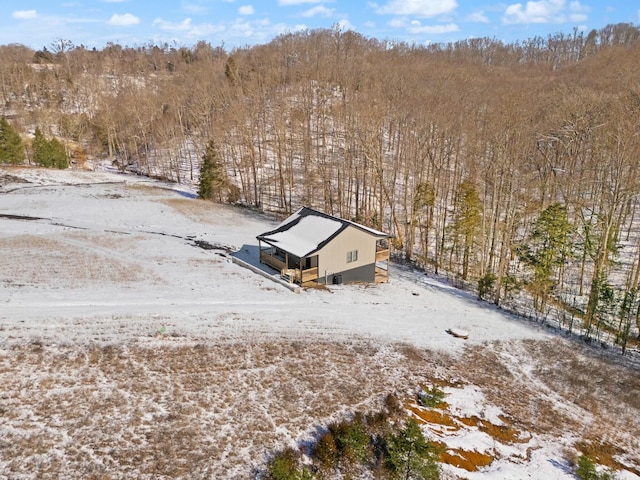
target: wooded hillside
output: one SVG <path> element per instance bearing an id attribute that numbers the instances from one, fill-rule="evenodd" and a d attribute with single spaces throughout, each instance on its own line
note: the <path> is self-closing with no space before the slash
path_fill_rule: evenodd
<path id="1" fill-rule="evenodd" d="M 422 267 L 478 289 L 479 296 L 525 314 L 552 318 L 565 329 L 583 328 L 586 338 L 619 343 L 623 351 L 640 328 L 640 239 L 638 217 L 640 137 L 640 28 L 620 23 L 586 34 L 576 31 L 509 45 L 493 39 L 476 39 L 445 45 L 420 46 L 379 41 L 339 29 L 310 31 L 280 36 L 268 44 L 229 51 L 200 42 L 191 48 L 157 45 L 132 48 L 113 44 L 93 52 L 63 39 L 38 52 L 17 44 L 0 47 L 0 112 L 25 141 L 27 162 L 33 162 L 31 140 L 37 127 L 46 137 L 63 140 L 72 161 L 80 166 L 87 158 L 110 159 L 121 168 L 178 182 L 197 182 L 204 155 L 213 169 L 214 198 L 285 214 L 304 204 L 393 233 L 396 253 Z"/>

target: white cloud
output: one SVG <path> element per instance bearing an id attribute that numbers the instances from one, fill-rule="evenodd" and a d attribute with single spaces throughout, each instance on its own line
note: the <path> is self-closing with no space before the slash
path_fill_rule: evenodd
<path id="1" fill-rule="evenodd" d="M 314 17 L 319 16 L 328 17 L 333 15 L 336 9 L 331 9 L 327 8 L 323 5 L 319 5 L 314 7 L 313 7 L 302 13 L 302 17 Z"/>
<path id="2" fill-rule="evenodd" d="M 136 25 L 140 23 L 140 19 L 132 14 L 127 13 L 122 15 L 115 14 L 109 19 L 108 24 L 118 26 L 127 26 Z"/>
<path id="3" fill-rule="evenodd" d="M 193 3 L 182 3 L 181 6 L 182 9 L 189 14 L 198 15 L 206 14 L 207 12 L 207 8 L 201 5 L 200 5 Z"/>
<path id="4" fill-rule="evenodd" d="M 376 13 L 386 15 L 408 15 L 426 18 L 430 18 L 440 15 L 451 14 L 456 9 L 458 5 L 456 0 L 390 0 L 387 4 L 380 7 L 376 10 Z"/>
<path id="5" fill-rule="evenodd" d="M 194 28 L 191 23 L 191 18 L 187 18 L 181 22 L 178 23 L 174 22 L 168 22 L 158 18 L 153 21 L 152 25 L 166 31 L 177 31 L 182 32 L 187 31 Z"/>
<path id="6" fill-rule="evenodd" d="M 400 18 L 395 18 L 389 21 L 388 25 L 393 28 L 406 28 L 407 26 L 407 22 L 405 18 L 402 18 L 398 17 Z"/>
<path id="7" fill-rule="evenodd" d="M 460 28 L 455 24 L 437 25 L 433 25 L 425 26 L 418 24 L 412 24 L 409 28 L 408 26 L 408 31 L 414 34 L 443 34 L 447 33 L 458 32 Z"/>
<path id="8" fill-rule="evenodd" d="M 255 12 L 254 7 L 250 5 L 246 5 L 244 6 L 240 6 L 238 9 L 238 13 L 241 15 L 253 15 Z"/>
<path id="9" fill-rule="evenodd" d="M 581 5 L 579 1 L 572 1 L 569 6 L 570 13 L 569 17 L 572 22 L 578 22 L 587 21 L 588 17 L 587 13 L 589 12 L 590 8 L 586 6 Z"/>
<path id="10" fill-rule="evenodd" d="M 470 22 L 479 23 L 490 23 L 490 22 L 489 18 L 485 15 L 483 11 L 480 11 L 469 14 L 466 18 L 466 20 Z"/>
<path id="11" fill-rule="evenodd" d="M 166 21 L 161 18 L 157 18 L 152 22 L 152 26 L 163 32 L 155 36 L 165 42 L 168 35 L 174 41 L 178 43 L 187 43 L 195 40 L 199 41 L 206 38 L 210 38 L 214 39 L 218 36 L 218 41 L 223 41 L 222 36 L 227 36 L 229 31 L 225 25 L 221 24 L 213 24 L 209 23 L 193 24 L 191 19 L 187 18 L 180 22 L 172 22 Z"/>
<path id="12" fill-rule="evenodd" d="M 355 30 L 355 28 L 348 19 L 342 19 L 337 22 L 337 24 L 340 30 L 345 31 L 351 30 Z"/>
<path id="13" fill-rule="evenodd" d="M 567 7 L 566 0 L 540 0 L 538 1 L 528 1 L 524 7 L 522 3 L 511 4 L 507 7 L 502 18 L 503 23 L 510 24 L 555 23 L 553 24 L 563 23 L 568 21 L 579 22 L 586 20 L 589 8 L 583 5 L 578 1 L 572 1 Z"/>
<path id="14" fill-rule="evenodd" d="M 37 14 L 36 10 L 23 10 L 21 11 L 15 11 L 12 13 L 12 17 L 18 19 L 29 19 L 36 18 Z"/>

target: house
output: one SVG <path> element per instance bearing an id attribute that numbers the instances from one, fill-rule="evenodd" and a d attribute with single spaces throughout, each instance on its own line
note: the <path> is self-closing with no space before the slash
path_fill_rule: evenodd
<path id="1" fill-rule="evenodd" d="M 306 207 L 302 207 L 286 219 L 273 230 L 258 235 L 260 262 L 276 269 L 291 282 L 307 285 L 314 283 L 325 284 L 336 284 L 354 282 L 388 282 L 390 252 L 388 244 L 389 234 Z"/>

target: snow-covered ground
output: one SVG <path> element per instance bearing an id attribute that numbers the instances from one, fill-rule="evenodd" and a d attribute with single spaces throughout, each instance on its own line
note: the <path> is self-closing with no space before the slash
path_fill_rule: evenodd
<path id="1" fill-rule="evenodd" d="M 197 338 L 212 339 L 237 336 L 270 335 L 278 338 L 312 334 L 334 340 L 347 339 L 356 334 L 388 341 L 409 341 L 417 346 L 450 350 L 462 348 L 463 342 L 445 333 L 450 326 L 468 330 L 472 344 L 499 339 L 540 338 L 544 333 L 432 278 L 422 277 L 391 265 L 391 283 L 373 286 L 331 286 L 329 291 L 308 290 L 299 295 L 232 262 L 229 251 L 249 250 L 255 259 L 256 235 L 273 228 L 278 223 L 248 211 L 216 205 L 191 198 L 188 192 L 179 192 L 140 178 L 101 173 L 28 170 L 19 173 L 33 183 L 3 186 L 3 191 L 12 190 L 0 198 L 0 214 L 39 218 L 35 220 L 2 217 L 2 242 L 11 245 L 10 265 L 5 265 L 0 317 L 8 336 L 23 341 L 29 337 L 57 343 L 122 340 L 123 333 L 131 337 L 146 335 L 161 327 Z M 211 319 L 235 313 L 240 319 L 231 325 L 211 326 Z M 220 249 L 197 248 L 198 241 L 216 247 Z M 113 318 L 126 318 L 126 322 L 114 322 Z"/>
<path id="2" fill-rule="evenodd" d="M 41 379 L 35 366 L 22 368 L 18 352 L 41 348 L 53 358 L 63 354 L 72 357 L 93 349 L 124 348 L 124 357 L 147 347 L 159 351 L 182 349 L 217 348 L 232 345 L 314 345 L 310 352 L 322 345 L 367 345 L 376 351 L 369 362 L 391 379 L 389 385 L 410 391 L 415 385 L 401 385 L 404 378 L 420 378 L 414 369 L 409 373 L 399 352 L 405 347 L 444 356 L 462 357 L 468 349 L 512 342 L 552 342 L 560 340 L 537 324 L 507 314 L 439 280 L 392 263 L 389 283 L 376 285 L 340 285 L 294 293 L 276 279 L 260 275 L 231 261 L 234 255 L 256 265 L 256 235 L 274 228 L 278 221 L 246 209 L 218 205 L 196 199 L 194 193 L 148 179 L 103 171 L 95 172 L 0 168 L 0 390 L 0 398 L 17 409 L 0 408 L 0 437 L 15 436 L 29 419 L 44 429 L 66 430 L 65 420 L 53 421 L 38 417 L 35 406 L 27 414 L 17 407 L 26 387 L 10 376 Z M 574 478 L 563 454 L 575 438 L 526 433 L 523 440 L 502 444 L 479 428 L 462 421 L 457 429 L 446 432 L 433 425 L 428 434 L 454 448 L 493 453 L 496 459 L 488 466 L 472 473 L 446 464 L 442 471 L 451 478 L 487 479 Z M 496 426 L 504 422 L 501 410 L 485 398 L 481 387 L 467 384 L 446 388 L 450 413 L 462 419 L 476 416 Z M 211 454 L 211 467 L 192 470 L 193 478 L 248 478 L 266 453 Z M 266 445 L 278 446 L 306 437 L 316 424 L 289 426 L 267 411 L 270 437 Z M 38 478 L 28 473 L 34 457 L 27 451 L 18 466 L 7 449 L 0 448 L 0 478 L 13 478 L 12 472 L 24 472 L 14 478 Z M 146 478 L 142 470 L 124 471 L 116 463 L 110 466 L 97 450 L 90 456 L 116 478 Z M 61 461 L 69 454 L 63 445 L 39 452 L 41 462 Z M 330 404 L 324 414 L 304 413 L 303 421 L 325 421 L 332 416 Z M 204 413 L 216 430 L 228 429 L 223 416 Z M 72 388 L 73 379 L 56 379 L 53 389 Z M 468 340 L 456 338 L 445 331 L 452 328 L 469 332 Z M 82 468 L 71 461 L 62 474 L 82 479 L 82 472 L 71 475 L 68 469 Z M 147 478 L 171 478 L 161 468 Z M 372 404 L 374 386 L 360 401 Z M 338 414 L 354 405 L 334 405 L 332 410 Z M 54 394 L 43 387 L 34 392 L 45 397 Z M 629 472 L 620 472 L 620 479 L 640 478 Z M 157 403 L 149 406 L 151 416 L 156 415 Z M 270 369 L 284 358 L 276 356 Z M 65 435 L 62 444 L 74 442 Z M 636 452 L 626 452 L 625 461 Z"/>

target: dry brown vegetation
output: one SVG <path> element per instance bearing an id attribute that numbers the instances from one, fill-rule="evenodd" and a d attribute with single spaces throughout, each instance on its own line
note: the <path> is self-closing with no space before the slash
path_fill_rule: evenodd
<path id="1" fill-rule="evenodd" d="M 578 438 L 577 449 L 615 467 L 639 472 L 638 414 L 637 375 L 566 342 L 517 342 L 485 348 L 471 348 L 459 359 L 447 358 L 439 353 L 410 349 L 405 344 L 387 348 L 367 342 L 337 343 L 324 342 L 185 344 L 159 334 L 151 345 L 60 346 L 35 343 L 5 349 L 0 352 L 0 377 L 2 434 L 0 438 L 0 473 L 12 478 L 249 478 L 258 474 L 271 452 L 310 435 L 333 420 L 355 411 L 375 408 L 390 391 L 406 397 L 407 404 L 429 428 L 479 429 L 503 444 L 526 442 L 533 433 L 551 438 Z M 438 409 L 425 409 L 411 403 L 411 390 L 432 379 L 458 386 L 479 385 L 490 404 L 500 407 L 504 413 L 501 426 L 481 417 L 461 417 L 447 411 L 446 402 Z M 470 471 L 491 463 L 492 452 L 446 449 L 442 460 Z M 593 368 L 577 373 L 566 365 L 587 360 Z M 548 357 L 555 355 L 565 360 L 550 363 Z M 522 369 L 517 368 L 512 355 L 518 358 Z M 394 371 L 393 375 L 381 375 L 380 371 Z"/>
<path id="2" fill-rule="evenodd" d="M 163 202 L 180 213 L 187 218 L 202 224 L 229 225 L 236 225 L 243 220 L 236 215 L 231 215 L 224 209 L 217 208 L 209 202 L 203 201 L 195 201 L 192 199 L 168 199 Z"/>
<path id="3" fill-rule="evenodd" d="M 567 435 L 582 439 L 577 448 L 583 453 L 600 452 L 593 457 L 603 458 L 603 464 L 621 468 L 624 462 L 627 469 L 638 474 L 640 470 L 639 458 L 640 442 L 633 432 L 640 430 L 640 400 L 636 394 L 640 388 L 640 378 L 637 374 L 637 367 L 621 364 L 607 355 L 600 357 L 581 345 L 558 340 L 553 342 L 527 341 L 494 345 L 490 348 L 471 348 L 467 350 L 464 361 L 451 365 L 452 371 L 482 387 L 488 401 L 501 407 L 513 427 L 522 432 L 542 433 L 557 436 Z M 618 460 L 605 452 L 616 450 Z M 617 446 L 607 449 L 607 445 Z"/>
<path id="4" fill-rule="evenodd" d="M 36 285 L 40 288 L 62 287 L 77 288 L 97 282 L 127 285 L 137 282 L 149 275 L 144 266 L 133 261 L 128 262 L 117 260 L 111 255 L 101 252 L 101 248 L 115 249 L 120 244 L 120 250 L 125 251 L 125 243 L 116 234 L 101 233 L 97 235 L 72 233 L 63 236 L 64 242 L 37 235 L 23 235 L 0 240 L 0 273 L 0 283 L 10 283 L 16 285 Z M 93 250 L 89 245 L 94 245 Z"/>

